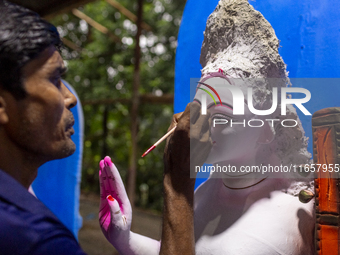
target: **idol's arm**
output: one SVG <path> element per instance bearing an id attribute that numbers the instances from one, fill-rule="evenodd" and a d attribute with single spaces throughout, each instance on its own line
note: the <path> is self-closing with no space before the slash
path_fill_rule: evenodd
<path id="1" fill-rule="evenodd" d="M 159 254 L 160 246 L 160 242 L 155 240 L 135 233 L 131 231 L 132 214 L 131 205 L 126 192 L 123 182 L 117 169 L 111 161 L 110 157 L 105 157 L 100 163 L 99 177 L 101 193 L 99 216 L 99 222 L 103 233 L 109 242 L 123 255 L 146 255 Z"/>

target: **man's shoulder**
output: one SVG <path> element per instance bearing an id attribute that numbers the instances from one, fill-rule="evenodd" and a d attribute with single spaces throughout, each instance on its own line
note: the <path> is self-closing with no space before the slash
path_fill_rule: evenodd
<path id="1" fill-rule="evenodd" d="M 39 251 L 43 248 L 45 252 L 54 251 L 60 246 L 68 247 L 74 250 L 80 249 L 76 240 L 72 234 L 52 213 L 48 212 L 48 209 L 33 213 L 29 210 L 25 210 L 17 206 L 6 201 L 0 200 L 0 246 L 1 254 L 43 254 Z M 76 253 L 68 253 L 66 250 L 64 254 L 78 254 Z"/>
<path id="2" fill-rule="evenodd" d="M 45 205 L 16 182 L 4 173 L 0 171 L 0 186 L 4 184 L 0 189 L 0 250 L 2 255 L 13 254 L 47 254 L 52 255 L 56 254 L 60 255 L 65 254 L 84 254 L 72 233 L 67 229 Z"/>
<path id="3" fill-rule="evenodd" d="M 0 235 L 7 234 L 12 230 L 17 232 L 23 227 L 27 231 L 35 231 L 40 234 L 46 231 L 50 231 L 55 228 L 64 230 L 68 233 L 69 232 L 66 228 L 56 217 L 56 216 L 38 200 L 36 201 L 32 200 L 32 206 L 36 207 L 34 212 L 22 208 L 8 201 L 0 200 L 0 221 L 2 222 L 0 225 Z M 12 228 L 7 230 L 4 234 L 4 230 L 6 230 L 6 228 Z M 72 235 L 70 231 L 71 237 Z"/>

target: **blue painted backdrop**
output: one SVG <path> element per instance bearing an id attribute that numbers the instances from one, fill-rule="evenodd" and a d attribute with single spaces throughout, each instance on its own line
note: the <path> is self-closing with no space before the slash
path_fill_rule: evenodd
<path id="1" fill-rule="evenodd" d="M 312 113 L 319 109 L 334 106 L 340 106 L 338 99 L 340 92 L 340 83 L 338 79 L 328 79 L 332 78 L 340 78 L 340 1 L 336 0 L 258 0 L 250 2 L 272 25 L 280 42 L 281 47 L 279 51 L 287 66 L 290 78 L 329 78 L 327 79 L 312 79 L 298 80 L 292 79 L 293 86 L 306 87 L 311 93 L 312 97 L 310 102 L 304 106 Z M 178 38 L 178 46 L 176 54 L 175 79 L 175 99 L 174 112 L 181 112 L 190 101 L 190 78 L 200 77 L 201 66 L 199 62 L 200 51 L 203 40 L 203 34 L 208 16 L 212 13 L 218 3 L 218 0 L 188 0 L 184 12 Z M 301 120 L 307 136 L 311 138 L 311 117 L 306 117 L 299 114 Z M 197 179 L 197 184 L 201 183 L 204 179 Z M 311 142 L 308 149 L 311 153 Z"/>

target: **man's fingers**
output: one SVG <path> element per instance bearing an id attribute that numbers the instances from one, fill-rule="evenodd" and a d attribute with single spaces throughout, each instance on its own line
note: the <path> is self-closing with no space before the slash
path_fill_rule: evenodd
<path id="1" fill-rule="evenodd" d="M 196 123 L 191 125 L 191 131 L 196 130 L 199 132 L 198 137 L 202 137 L 202 135 L 208 132 L 210 135 L 211 123 L 211 117 L 210 119 L 211 114 L 209 110 L 208 110 L 206 115 L 200 115 L 199 117 L 196 121 Z"/>
<path id="2" fill-rule="evenodd" d="M 195 101 L 190 104 L 190 122 L 191 124 L 195 124 L 198 119 L 201 115 L 201 107 L 199 103 Z"/>
<path id="3" fill-rule="evenodd" d="M 199 139 L 208 131 L 210 136 L 211 119 L 210 118 L 211 115 L 209 109 L 206 115 L 200 115 L 200 104 L 196 102 L 191 102 L 193 103 L 188 104 L 185 110 L 179 119 L 178 122 L 176 131 L 175 136 L 183 142 L 186 142 L 182 139 L 189 138 L 189 131 L 191 138 Z M 184 137 L 180 134 L 188 134 L 188 137 Z"/>
<path id="4" fill-rule="evenodd" d="M 179 119 L 178 121 L 182 121 L 184 119 L 190 119 L 190 112 L 191 104 L 193 103 L 188 103 L 183 113 Z"/>
<path id="5" fill-rule="evenodd" d="M 175 124 L 177 124 L 179 120 L 183 114 L 183 112 L 179 112 L 181 113 L 174 114 L 173 117 L 173 121 L 171 121 Z"/>
<path id="6" fill-rule="evenodd" d="M 181 112 L 173 115 L 171 123 L 168 129 L 169 132 L 173 127 L 177 125 L 179 120 L 183 113 L 184 112 Z"/>

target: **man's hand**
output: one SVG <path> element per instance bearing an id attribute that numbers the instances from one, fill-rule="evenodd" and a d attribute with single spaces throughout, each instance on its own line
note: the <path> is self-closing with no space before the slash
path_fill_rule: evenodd
<path id="1" fill-rule="evenodd" d="M 187 106 L 184 112 L 179 114 L 174 115 L 170 129 L 177 125 L 175 132 L 167 140 L 164 156 L 164 207 L 163 227 L 162 236 L 161 254 L 195 254 L 193 211 L 193 202 L 195 179 L 190 177 L 190 164 L 192 167 L 203 164 L 210 151 L 212 144 L 210 133 L 210 112 L 205 115 L 200 115 L 200 104 L 193 102 Z"/>
<path id="2" fill-rule="evenodd" d="M 170 174 L 173 178 L 183 180 L 188 183 L 190 176 L 190 165 L 193 171 L 195 166 L 202 165 L 209 154 L 212 144 L 210 128 L 211 124 L 210 113 L 208 110 L 207 115 L 200 115 L 200 105 L 196 102 L 187 105 L 185 111 L 174 115 L 169 130 L 173 128 L 176 124 L 177 127 L 174 133 L 168 137 L 167 142 L 165 147 L 164 158 L 165 174 Z M 196 181 L 192 177 L 191 182 Z"/>

